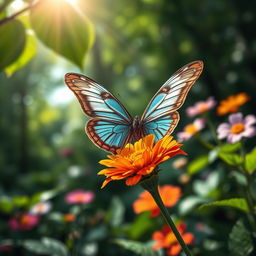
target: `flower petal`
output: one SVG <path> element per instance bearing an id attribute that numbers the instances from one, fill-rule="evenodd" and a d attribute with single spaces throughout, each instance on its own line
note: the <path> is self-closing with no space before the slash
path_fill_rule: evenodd
<path id="1" fill-rule="evenodd" d="M 231 114 L 228 118 L 230 123 L 233 124 L 240 123 L 244 123 L 243 118 L 243 117 L 242 113 L 234 113 L 236 114 Z"/>
<path id="2" fill-rule="evenodd" d="M 230 132 L 230 128 L 231 128 L 229 124 L 227 123 L 222 123 L 224 124 L 220 124 L 217 129 L 217 132 L 218 136 L 217 134 L 218 139 L 222 139 L 226 137 L 227 137 Z"/>
<path id="3" fill-rule="evenodd" d="M 246 127 L 245 131 L 242 133 L 242 136 L 245 137 L 252 137 L 256 135 L 256 128 L 254 127 Z"/>
<path id="4" fill-rule="evenodd" d="M 245 123 L 246 127 L 247 125 L 251 125 L 256 123 L 256 117 L 253 115 L 247 115 L 245 118 Z"/>
<path id="5" fill-rule="evenodd" d="M 130 186 L 135 185 L 141 180 L 142 176 L 143 175 L 136 175 L 132 177 L 131 177 L 126 180 L 126 185 Z"/>

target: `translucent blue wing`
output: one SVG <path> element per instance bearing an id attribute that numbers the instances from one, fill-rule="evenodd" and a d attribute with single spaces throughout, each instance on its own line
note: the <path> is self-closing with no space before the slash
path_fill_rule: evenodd
<path id="1" fill-rule="evenodd" d="M 86 131 L 90 139 L 99 147 L 109 152 L 115 153 L 116 149 L 124 146 L 132 137 L 131 133 L 132 119 L 130 115 L 120 102 L 107 90 L 88 77 L 79 74 L 71 73 L 65 74 L 65 82 L 68 86 L 76 95 L 85 114 L 92 118 L 86 125 Z"/>
<path id="2" fill-rule="evenodd" d="M 92 118 L 99 117 L 110 120 L 117 121 L 130 124 L 133 121 L 130 115 L 120 102 L 108 91 L 93 80 L 85 76 L 78 74 L 73 73 L 69 73 L 65 75 L 65 82 L 68 86 L 75 94 L 78 99 L 85 114 Z"/>
<path id="3" fill-rule="evenodd" d="M 156 140 L 160 139 L 167 134 L 172 133 L 178 123 L 179 119 L 179 115 L 176 110 L 180 108 L 183 104 L 188 93 L 188 92 L 200 75 L 203 69 L 203 61 L 195 61 L 188 64 L 181 68 L 172 75 L 163 85 L 158 91 L 152 99 L 148 105 L 142 117 L 142 130 L 145 135 L 150 134 L 155 134 Z"/>
<path id="4" fill-rule="evenodd" d="M 115 123 L 112 121 L 107 120 L 103 119 L 92 119 L 90 120 L 89 120 L 86 126 L 86 132 L 89 138 L 99 147 L 109 152 L 115 153 L 117 149 L 121 148 L 125 145 L 132 139 L 131 126 L 125 124 L 119 123 Z"/>
<path id="5" fill-rule="evenodd" d="M 165 82 L 152 99 L 148 105 L 142 117 L 142 121 L 145 123 L 158 118 L 169 114 L 175 111 L 181 107 L 184 102 L 188 92 L 200 75 L 203 69 L 203 61 L 195 61 L 188 64 L 181 68 L 177 71 Z"/>
<path id="6" fill-rule="evenodd" d="M 154 134 L 155 136 L 155 140 L 157 141 L 159 140 L 167 134 L 169 134 L 173 131 L 177 124 L 179 120 L 179 115 L 176 111 L 172 113 L 164 116 L 161 116 L 151 121 L 144 123 L 143 128 L 144 132 L 144 136 L 150 134 Z"/>

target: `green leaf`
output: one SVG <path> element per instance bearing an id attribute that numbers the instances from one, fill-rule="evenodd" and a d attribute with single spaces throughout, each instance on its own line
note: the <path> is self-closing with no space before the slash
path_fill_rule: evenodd
<path id="1" fill-rule="evenodd" d="M 208 157 L 208 155 L 203 155 L 205 156 L 202 156 L 198 158 L 193 161 L 188 165 L 188 169 L 187 172 L 191 175 L 195 174 L 202 170 L 203 168 L 207 166 L 209 162 Z"/>
<path id="2" fill-rule="evenodd" d="M 118 197 L 114 197 L 112 200 L 110 207 L 109 212 L 107 217 L 109 222 L 112 227 L 117 227 L 122 224 L 124 217 L 125 210 L 124 206 L 122 202 Z"/>
<path id="3" fill-rule="evenodd" d="M 233 199 L 223 200 L 217 201 L 201 205 L 199 208 L 200 209 L 204 209 L 210 207 L 219 206 L 223 206 L 236 208 L 242 211 L 247 212 L 249 211 L 247 203 L 244 198 L 231 198 Z"/>
<path id="4" fill-rule="evenodd" d="M 9 65 L 15 61 L 20 56 L 24 49 L 26 40 L 25 29 L 21 22 L 17 20 L 12 20 L 8 22 L 1 25 L 0 26 L 0 33 L 1 37 L 0 44 L 0 70 L 2 70 Z"/>
<path id="5" fill-rule="evenodd" d="M 252 238 L 243 220 L 241 219 L 237 221 L 232 230 L 229 236 L 229 241 L 228 245 L 232 256 L 246 256 L 250 254 L 253 250 L 253 243 Z"/>
<path id="6" fill-rule="evenodd" d="M 138 254 L 142 256 L 159 256 L 159 253 L 156 251 L 154 251 L 148 246 L 144 243 L 139 242 L 130 240 L 120 239 L 116 239 L 112 241 L 126 249 Z"/>
<path id="7" fill-rule="evenodd" d="M 154 227 L 154 222 L 152 221 L 152 217 L 150 217 L 150 213 L 149 212 L 145 212 L 136 216 L 135 220 L 134 220 L 129 228 L 128 233 L 129 233 L 129 237 L 135 240 L 136 240 L 139 238 L 149 230 Z"/>
<path id="8" fill-rule="evenodd" d="M 37 203 L 42 201 L 46 201 L 51 199 L 57 195 L 62 191 L 64 187 L 60 186 L 61 187 L 54 188 L 56 189 L 48 190 L 34 194 L 31 199 L 30 202 L 30 206 L 31 206 Z"/>
<path id="9" fill-rule="evenodd" d="M 12 197 L 14 198 L 12 199 L 15 206 L 20 207 L 24 207 L 28 205 L 29 203 L 29 197 L 25 196 L 14 196 L 16 197 Z"/>
<path id="10" fill-rule="evenodd" d="M 82 68 L 85 55 L 91 46 L 94 38 L 94 32 L 92 24 L 87 17 L 76 9 L 66 1 L 60 0 L 46 0 L 31 11 L 30 18 L 32 27 L 40 40 L 47 46 L 56 52 L 65 57 L 77 65 Z"/>
<path id="11" fill-rule="evenodd" d="M 252 151 L 245 156 L 245 166 L 246 170 L 250 173 L 253 173 L 256 169 L 256 146 Z"/>
<path id="12" fill-rule="evenodd" d="M 180 216 L 181 215 L 185 215 L 192 211 L 198 204 L 207 202 L 209 201 L 208 199 L 196 196 L 188 196 L 180 202 L 179 206 L 178 206 Z"/>
<path id="13" fill-rule="evenodd" d="M 220 151 L 222 151 L 228 153 L 233 153 L 240 149 L 241 147 L 241 142 L 236 142 L 238 143 L 230 144 L 225 144 L 220 147 Z"/>
<path id="14" fill-rule="evenodd" d="M 13 75 L 13 73 L 25 66 L 27 64 L 28 64 L 31 59 L 35 56 L 37 48 L 36 40 L 35 35 L 32 34 L 31 31 L 27 30 L 26 33 L 26 42 L 25 47 L 22 53 L 16 61 L 10 65 L 5 68 L 5 71 L 7 75 L 9 77 Z"/>
<path id="15" fill-rule="evenodd" d="M 12 212 L 12 211 L 14 207 L 13 203 L 11 198 L 5 196 L 1 196 L 3 197 L 0 197 L 0 211 L 5 213 L 9 213 Z"/>
<path id="16" fill-rule="evenodd" d="M 219 156 L 223 161 L 229 165 L 234 166 L 238 166 L 242 164 L 243 160 L 241 156 L 237 154 L 231 153 L 226 153 L 222 151 L 219 151 Z"/>
<path id="17" fill-rule="evenodd" d="M 35 253 L 40 254 L 47 254 L 53 256 L 66 256 L 68 255 L 68 251 L 65 245 L 59 241 L 54 239 L 45 237 L 41 241 L 33 240 L 26 240 L 23 244 L 24 247 L 28 250 Z"/>

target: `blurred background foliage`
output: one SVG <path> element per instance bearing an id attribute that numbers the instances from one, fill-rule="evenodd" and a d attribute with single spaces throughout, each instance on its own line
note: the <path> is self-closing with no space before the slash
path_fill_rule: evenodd
<path id="1" fill-rule="evenodd" d="M 94 146 L 84 133 L 84 126 L 87 119 L 83 114 L 76 99 L 63 82 L 64 74 L 68 72 L 82 73 L 99 82 L 119 98 L 132 115 L 141 114 L 154 93 L 178 68 L 191 61 L 199 59 L 204 61 L 205 68 L 199 80 L 190 92 L 185 104 L 180 111 L 181 120 L 173 135 L 187 123 L 184 109 L 199 100 L 204 100 L 210 95 L 219 101 L 229 95 L 244 91 L 250 95 L 252 100 L 248 103 L 246 112 L 255 114 L 256 62 L 256 36 L 255 1 L 205 0 L 132 0 L 128 1 L 92 0 L 81 1 L 40 0 L 36 2 L 17 0 L 0 0 L 0 107 L 1 117 L 0 130 L 1 142 L 0 151 L 1 239 L 15 238 L 5 225 L 11 214 L 20 209 L 27 209 L 31 203 L 32 197 L 37 193 L 48 190 L 60 189 L 54 199 L 59 204 L 63 203 L 61 198 L 65 192 L 79 188 L 95 191 L 97 199 L 89 212 L 95 219 L 94 229 L 90 228 L 84 239 L 90 245 L 91 241 L 98 241 L 97 253 L 80 255 L 133 255 L 125 250 L 110 242 L 111 238 L 118 236 L 148 241 L 157 223 L 151 222 L 147 213 L 134 217 L 131 206 L 141 188 L 137 187 L 129 188 L 118 182 L 112 184 L 107 188 L 100 190 L 102 179 L 95 174 L 102 168 L 98 163 L 106 154 Z M 195 140 L 190 140 L 184 147 L 189 159 L 193 160 L 201 155 L 201 161 L 195 172 L 204 171 L 192 177 L 191 186 L 180 184 L 178 178 L 181 173 L 172 169 L 170 162 L 164 165 L 163 169 L 169 170 L 161 173 L 161 183 L 179 184 L 182 188 L 184 199 L 180 204 L 180 216 L 191 215 L 191 228 L 197 222 L 205 222 L 210 230 L 199 233 L 195 252 L 199 255 L 227 255 L 228 251 L 226 240 L 231 229 L 240 213 L 229 209 L 208 210 L 207 215 L 195 210 L 192 214 L 191 209 L 210 198 L 218 198 L 223 192 L 234 193 L 232 181 L 228 184 L 221 185 L 228 174 L 216 164 L 212 166 L 210 176 L 202 156 L 206 150 L 198 148 Z M 65 242 L 67 238 L 64 231 L 51 231 L 47 235 Z M 120 210 L 123 220 L 114 224 L 110 222 L 122 217 L 113 217 L 114 208 Z M 207 234 L 209 238 L 199 247 L 201 237 Z M 103 212 L 107 213 L 103 221 L 96 218 Z M 45 235 L 45 231 L 39 230 L 35 238 Z M 130 225 L 119 226 L 121 222 L 127 223 L 133 221 Z M 25 8 L 19 16 L 11 16 Z M 16 197 L 16 203 L 11 200 Z"/>

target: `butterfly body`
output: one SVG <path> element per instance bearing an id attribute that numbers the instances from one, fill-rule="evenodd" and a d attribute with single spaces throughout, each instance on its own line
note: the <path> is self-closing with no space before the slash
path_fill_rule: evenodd
<path id="1" fill-rule="evenodd" d="M 203 62 L 199 61 L 194 61 L 181 68 L 162 85 L 148 105 L 141 118 L 136 115 L 133 119 L 118 99 L 103 87 L 93 80 L 83 75 L 72 73 L 65 74 L 65 81 L 68 86 L 75 94 L 78 99 L 85 114 L 91 118 L 86 125 L 86 132 L 88 136 L 98 147 L 111 153 L 115 153 L 117 149 L 123 148 L 127 143 L 141 138 L 149 134 L 154 134 L 156 140 L 161 139 L 164 135 L 169 134 L 174 130 L 179 120 L 179 115 L 177 111 L 183 104 L 188 92 L 191 87 L 201 74 L 203 67 Z"/>

